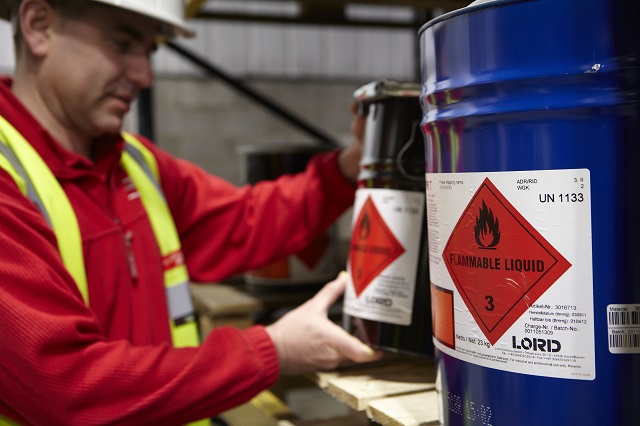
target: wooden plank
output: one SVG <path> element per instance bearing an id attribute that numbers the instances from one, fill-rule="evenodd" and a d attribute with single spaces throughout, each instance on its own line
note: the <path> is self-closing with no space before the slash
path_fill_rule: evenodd
<path id="1" fill-rule="evenodd" d="M 261 306 L 260 302 L 256 299 L 246 294 L 232 285 L 218 284 L 207 284 L 203 285 L 195 284 L 191 284 L 191 292 L 195 311 L 198 318 L 201 339 L 204 340 L 213 329 L 223 326 L 231 326 L 239 328 L 247 328 L 254 324 L 252 314 L 258 310 Z"/>
<path id="2" fill-rule="evenodd" d="M 203 314 L 213 318 L 228 315 L 237 315 L 248 314 L 261 308 L 261 304 L 259 300 L 234 287 L 233 285 L 219 284 L 193 284 L 190 286 L 195 309 L 198 314 Z"/>
<path id="3" fill-rule="evenodd" d="M 435 388 L 435 373 L 432 361 L 408 358 L 403 360 L 401 359 L 386 365 L 380 364 L 369 369 L 355 368 L 350 372 L 344 370 L 333 376 L 325 377 L 326 385 L 326 392 L 355 410 L 363 411 L 372 400 L 431 390 Z"/>
<path id="4" fill-rule="evenodd" d="M 438 411 L 437 394 L 435 390 L 423 392 L 371 401 L 366 410 L 368 416 L 376 422 L 386 426 L 434 426 L 439 424 L 438 415 Z"/>
<path id="5" fill-rule="evenodd" d="M 398 356 L 394 354 L 385 354 L 384 358 L 378 361 L 367 363 L 355 363 L 345 365 L 333 370 L 324 372 L 318 372 L 308 378 L 321 388 L 326 390 L 330 381 L 340 377 L 357 375 L 362 374 L 382 374 L 386 371 L 395 369 L 399 363 L 403 363 L 407 358 L 402 356 Z"/>
<path id="6" fill-rule="evenodd" d="M 407 372 L 406 377 L 398 377 L 398 381 L 383 379 L 378 379 L 373 376 L 364 376 L 340 378 L 330 382 L 328 387 L 327 392 L 346 404 L 356 410 L 364 410 L 370 402 L 376 399 L 432 389 L 436 386 L 432 383 L 426 383 L 420 380 L 414 382 L 410 380 L 418 379 L 419 371 Z"/>

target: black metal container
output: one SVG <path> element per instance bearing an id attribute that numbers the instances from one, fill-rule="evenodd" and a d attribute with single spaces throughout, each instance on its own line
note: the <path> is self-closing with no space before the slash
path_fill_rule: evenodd
<path id="1" fill-rule="evenodd" d="M 351 239 L 347 269 L 349 278 L 344 301 L 343 327 L 369 345 L 380 350 L 427 357 L 433 357 L 426 225 L 424 141 L 419 126 L 422 112 L 419 102 L 420 88 L 419 84 L 388 81 L 371 82 L 354 92 L 359 111 L 367 116 L 364 130 L 363 155 L 361 160 L 351 232 Z"/>

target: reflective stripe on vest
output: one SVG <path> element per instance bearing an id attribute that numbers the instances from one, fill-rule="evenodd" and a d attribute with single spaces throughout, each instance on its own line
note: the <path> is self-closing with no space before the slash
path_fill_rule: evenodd
<path id="1" fill-rule="evenodd" d="M 176 347 L 199 346 L 199 336 L 193 307 L 188 285 L 189 281 L 188 273 L 184 264 L 179 237 L 159 182 L 157 164 L 152 153 L 132 135 L 124 133 L 125 151 L 122 155 L 122 165 L 138 191 L 143 205 L 151 223 L 162 257 L 164 269 L 164 281 L 169 312 L 172 343 Z M 54 231 L 64 265 L 73 278 L 85 302 L 89 304 L 88 291 L 80 231 L 75 213 L 64 191 L 42 158 L 13 126 L 0 115 L 0 166 L 13 178 L 21 192 L 36 205 Z M 203 426 L 212 424 L 208 418 L 200 421 L 189 423 L 190 426 Z M 0 416 L 0 426 L 17 424 L 5 417 Z M 28 169 L 24 169 L 24 164 L 28 164 Z"/>
<path id="2" fill-rule="evenodd" d="M 160 185 L 157 164 L 154 156 L 144 145 L 129 133 L 122 133 L 126 142 L 125 149 L 122 155 L 122 164 L 128 175 L 132 180 L 140 195 L 141 201 L 149 218 L 161 252 L 164 271 L 164 281 L 169 309 L 172 339 L 175 347 L 197 346 L 199 342 L 197 326 L 189 288 L 189 279 L 182 253 L 179 237 L 167 203 Z"/>
<path id="3" fill-rule="evenodd" d="M 160 186 L 156 162 L 152 153 L 130 134 L 124 134 L 126 148 L 122 155 L 122 164 L 139 193 L 144 207 L 150 221 L 163 258 L 164 274 L 164 281 L 169 309 L 172 340 L 175 347 L 197 346 L 199 342 L 197 326 L 188 285 L 189 281 L 187 270 L 183 260 L 180 243 L 174 223 Z M 48 167 L 39 155 L 17 130 L 0 116 L 0 155 L 0 166 L 12 176 L 23 193 L 36 204 L 55 233 L 63 262 L 73 277 L 86 303 L 89 303 L 88 292 L 80 232 L 75 213 L 64 191 Z M 28 163 L 28 170 L 23 167 Z"/>
<path id="4" fill-rule="evenodd" d="M 86 304 L 89 302 L 85 269 L 80 231 L 75 213 L 64 191 L 42 158 L 13 126 L 0 116 L 0 146 L 3 160 L 0 165 L 4 169 L 13 177 L 21 191 L 36 204 L 56 234 L 59 251 L 66 268 L 74 279 Z M 23 168 L 24 163 L 30 165 L 28 170 Z M 15 178 L 20 175 L 20 179 Z"/>

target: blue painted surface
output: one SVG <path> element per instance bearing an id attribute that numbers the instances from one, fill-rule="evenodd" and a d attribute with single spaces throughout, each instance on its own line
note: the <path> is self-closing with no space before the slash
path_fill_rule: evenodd
<path id="1" fill-rule="evenodd" d="M 505 372 L 468 363 L 436 351 L 437 365 L 442 374 L 442 411 L 446 425 L 639 425 L 640 415 L 636 408 L 640 400 L 640 354 L 612 355 L 608 349 L 606 306 L 617 303 L 640 304 L 640 158 L 638 56 L 636 21 L 638 6 L 602 0 L 494 1 L 447 14 L 425 24 L 420 31 L 423 91 L 423 126 L 426 138 L 427 173 L 479 172 L 589 168 L 591 176 L 596 379 L 591 381 L 553 378 Z M 462 415 L 450 403 L 462 403 Z M 453 128 L 458 138 L 448 137 Z"/>

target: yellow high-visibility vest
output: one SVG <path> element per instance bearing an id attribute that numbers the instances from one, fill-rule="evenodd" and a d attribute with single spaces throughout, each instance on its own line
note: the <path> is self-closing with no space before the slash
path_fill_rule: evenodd
<path id="1" fill-rule="evenodd" d="M 189 276 L 182 257 L 181 245 L 175 225 L 160 185 L 159 174 L 155 157 L 142 143 L 129 133 L 122 133 L 125 140 L 125 149 L 122 154 L 121 163 L 140 195 L 141 201 L 151 223 L 162 257 L 164 269 L 164 283 L 169 310 L 171 334 L 174 347 L 198 346 L 199 338 L 197 325 L 189 288 Z M 54 231 L 64 265 L 74 279 L 85 302 L 89 304 L 89 298 L 80 231 L 76 215 L 64 191 L 47 165 L 36 151 L 12 125 L 0 116 L 0 167 L 10 174 L 23 194 L 36 205 Z M 211 423 L 207 420 L 191 424 L 198 425 L 206 425 Z M 0 426 L 9 421 L 0 417 Z"/>

